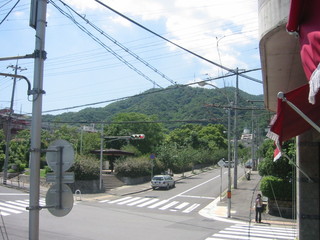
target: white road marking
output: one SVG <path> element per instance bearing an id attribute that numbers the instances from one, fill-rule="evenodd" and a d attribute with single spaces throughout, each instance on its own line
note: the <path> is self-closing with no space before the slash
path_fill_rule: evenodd
<path id="1" fill-rule="evenodd" d="M 180 195 L 179 197 L 191 198 L 202 199 L 206 199 L 213 200 L 217 198 L 214 197 L 209 197 L 203 196 L 199 196 L 185 195 Z"/>
<path id="2" fill-rule="evenodd" d="M 143 198 L 138 200 L 128 204 L 128 206 L 132 206 L 145 202 L 149 200 L 148 198 Z"/>
<path id="3" fill-rule="evenodd" d="M 168 202 L 168 200 L 163 200 L 150 206 L 147 208 L 151 208 L 152 209 L 162 205 Z"/>
<path id="4" fill-rule="evenodd" d="M 188 208 L 187 209 L 182 212 L 184 213 L 189 213 L 201 205 L 199 204 L 194 204 Z"/>
<path id="5" fill-rule="evenodd" d="M 123 205 L 137 200 L 141 198 L 140 197 L 136 197 L 134 198 L 125 200 L 125 201 L 118 202 L 117 204 L 119 205 Z"/>
<path id="6" fill-rule="evenodd" d="M 149 201 L 138 205 L 137 207 L 144 207 L 154 203 L 160 200 L 158 199 L 153 199 L 149 200 Z"/>
<path id="7" fill-rule="evenodd" d="M 107 202 L 111 204 L 123 201 L 127 199 L 131 199 L 133 197 L 124 197 L 126 198 L 122 198 L 111 201 Z"/>
<path id="8" fill-rule="evenodd" d="M 160 210 L 165 210 L 177 204 L 178 203 L 180 203 L 178 201 L 175 201 L 171 202 L 168 204 L 160 208 Z"/>
<path id="9" fill-rule="evenodd" d="M 173 199 L 181 196 L 182 195 L 183 195 L 188 192 L 201 186 L 220 177 L 220 175 L 217 176 L 206 181 L 191 188 L 183 192 L 168 199 L 169 201 Z"/>
<path id="10" fill-rule="evenodd" d="M 180 210 L 190 204 L 187 202 L 185 202 L 175 207 L 175 209 Z"/>
<path id="11" fill-rule="evenodd" d="M 6 207 L 14 209 L 23 211 L 27 211 L 26 208 L 21 207 L 12 205 L 10 204 L 0 202 L 0 206 Z"/>

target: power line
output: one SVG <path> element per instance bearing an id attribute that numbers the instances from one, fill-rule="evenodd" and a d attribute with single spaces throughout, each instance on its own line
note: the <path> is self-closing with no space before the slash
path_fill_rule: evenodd
<path id="1" fill-rule="evenodd" d="M 197 85 L 199 83 L 204 82 L 211 81 L 223 78 L 228 77 L 234 76 L 236 74 L 230 74 L 230 75 L 207 79 L 208 80 L 203 80 L 198 82 L 194 82 L 182 85 L 175 85 L 172 87 L 163 89 L 163 88 L 147 92 L 130 96 L 123 97 L 109 100 L 102 101 L 80 105 L 69 107 L 64 108 L 56 109 L 51 110 L 43 111 L 43 113 L 47 113 L 59 111 L 69 110 L 78 108 L 82 107 L 86 107 L 100 104 L 113 102 L 123 100 L 134 97 L 138 97 L 156 93 L 173 90 L 179 88 L 185 87 L 193 85 Z"/>
<path id="2" fill-rule="evenodd" d="M 204 57 L 190 50 L 185 48 L 178 44 L 173 42 L 170 40 L 151 30 L 139 23 L 130 18 L 119 12 L 107 5 L 98 0 L 94 0 L 97 2 L 101 5 L 127 20 L 132 23 L 147 31 L 156 36 L 177 47 L 201 59 L 218 67 L 228 71 L 229 72 L 237 74 L 235 70 L 231 69 L 219 64 Z M 239 75 L 255 82 L 262 83 L 262 81 L 243 74 L 241 73 L 239 73 Z"/>
<path id="3" fill-rule="evenodd" d="M 154 84 L 152 85 L 162 88 L 161 86 L 142 72 L 135 67 L 112 49 L 102 42 L 99 38 L 95 36 L 86 28 L 78 22 L 69 14 L 64 11 L 51 0 L 50 1 L 50 3 L 61 13 L 72 21 L 76 26 L 90 37 L 96 42 L 99 44 L 110 53 L 116 57 L 119 60 L 131 69 L 133 70 L 141 76 L 143 77 L 150 82 Z"/>
<path id="4" fill-rule="evenodd" d="M 62 1 L 60 0 L 61 3 L 66 7 L 76 14 L 76 15 L 82 19 L 88 24 L 101 34 L 111 41 L 113 43 L 135 58 L 146 66 L 151 69 L 162 77 L 169 81 L 172 84 L 176 84 L 176 82 L 171 79 L 149 63 L 140 57 L 128 48 L 126 47 L 118 41 L 109 35 L 97 26 L 88 20 L 85 16 L 81 15 L 72 8 Z"/>
<path id="5" fill-rule="evenodd" d="M 0 25 L 3 23 L 10 14 L 20 1 L 21 0 L 18 0 L 15 4 L 10 10 L 4 18 L 0 23 Z"/>

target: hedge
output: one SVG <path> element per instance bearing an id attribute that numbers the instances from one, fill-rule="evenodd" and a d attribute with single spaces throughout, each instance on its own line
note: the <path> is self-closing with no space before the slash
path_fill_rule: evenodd
<path id="1" fill-rule="evenodd" d="M 292 182 L 273 176 L 266 176 L 262 178 L 260 185 L 260 189 L 263 195 L 267 197 L 272 200 L 276 200 L 291 201 L 292 199 L 292 189 L 293 187 Z"/>

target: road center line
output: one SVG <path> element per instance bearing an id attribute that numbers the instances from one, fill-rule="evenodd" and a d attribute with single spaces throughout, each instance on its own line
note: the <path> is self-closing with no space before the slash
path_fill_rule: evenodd
<path id="1" fill-rule="evenodd" d="M 209 199 L 213 200 L 216 198 L 212 197 L 199 196 L 185 195 L 180 195 L 180 197 L 190 198 L 205 199 Z"/>
<path id="2" fill-rule="evenodd" d="M 168 199 L 167 200 L 169 201 L 186 193 L 203 185 L 220 177 L 220 175 L 219 175 L 215 177 L 206 181 L 191 188 L 183 192 Z"/>

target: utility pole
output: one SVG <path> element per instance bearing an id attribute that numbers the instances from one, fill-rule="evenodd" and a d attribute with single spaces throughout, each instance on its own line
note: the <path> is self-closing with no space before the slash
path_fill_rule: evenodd
<path id="1" fill-rule="evenodd" d="M 7 182 L 7 175 L 9 159 L 10 146 L 11 134 L 11 122 L 13 111 L 14 97 L 15 93 L 16 81 L 16 77 L 14 77 L 13 80 L 13 84 L 11 100 L 8 118 L 7 124 L 6 139 L 5 158 L 3 172 L 3 184 L 6 184 Z M 7 68 L 13 68 L 15 71 L 14 75 L 16 76 L 17 75 L 17 71 L 20 70 L 20 71 L 27 70 L 26 68 L 22 69 L 21 67 L 18 67 L 18 59 L 17 62 L 15 66 L 13 65 L 8 66 Z"/>
<path id="2" fill-rule="evenodd" d="M 43 82 L 44 62 L 46 58 L 45 45 L 46 14 L 47 10 L 47 0 L 32 0 L 31 3 L 30 26 L 36 30 L 35 45 L 34 74 L 33 91 L 32 89 L 33 97 L 31 129 L 31 138 L 30 161 L 30 186 L 29 217 L 29 240 L 39 240 L 39 212 L 41 208 L 39 205 L 40 183 L 40 162 L 41 146 L 42 106 L 42 95 L 45 93 L 43 89 Z"/>
<path id="3" fill-rule="evenodd" d="M 235 93 L 234 112 L 234 189 L 237 189 L 237 178 L 238 156 L 238 149 L 237 130 L 237 120 L 238 116 L 237 116 L 238 98 L 238 93 L 239 85 L 238 87 L 239 74 L 239 70 L 240 69 L 236 68 L 236 88 Z"/>
<path id="4" fill-rule="evenodd" d="M 228 138 L 228 185 L 227 196 L 228 202 L 227 213 L 227 217 L 230 218 L 231 216 L 231 145 L 230 140 L 231 124 L 231 103 L 228 109 L 228 130 L 227 134 Z"/>

